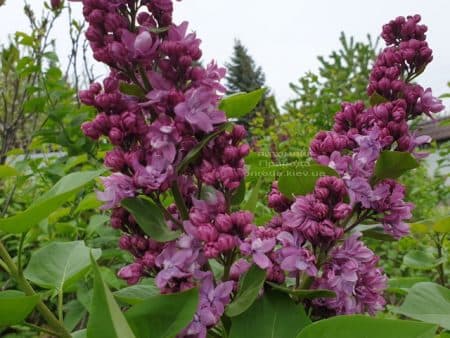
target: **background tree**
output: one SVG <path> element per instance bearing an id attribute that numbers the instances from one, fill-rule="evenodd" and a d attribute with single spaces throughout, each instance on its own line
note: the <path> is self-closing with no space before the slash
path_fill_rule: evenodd
<path id="1" fill-rule="evenodd" d="M 226 80 L 227 94 L 233 94 L 241 92 L 250 92 L 262 88 L 267 88 L 265 76 L 261 66 L 257 66 L 247 49 L 238 38 L 234 44 L 233 54 L 229 63 L 226 63 L 227 73 Z M 248 128 L 250 123 L 258 114 L 263 120 L 263 125 L 266 127 L 272 123 L 274 118 L 274 110 L 266 106 L 268 105 L 272 108 L 274 102 L 276 106 L 275 98 L 267 91 L 263 99 L 260 103 L 253 111 L 242 118 L 240 122 Z M 266 103 L 267 98 L 270 98 L 270 102 Z"/>

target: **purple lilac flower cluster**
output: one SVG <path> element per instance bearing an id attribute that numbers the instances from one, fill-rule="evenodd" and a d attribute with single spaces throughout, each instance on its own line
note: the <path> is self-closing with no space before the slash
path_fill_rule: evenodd
<path id="1" fill-rule="evenodd" d="M 369 220 L 381 223 L 387 233 L 398 239 L 408 234 L 409 229 L 405 221 L 411 217 L 412 204 L 404 201 L 405 188 L 393 179 L 374 180 L 375 165 L 383 151 L 392 150 L 411 153 L 418 159 L 425 155 L 415 151 L 417 147 L 430 141 L 428 136 L 417 136 L 409 129 L 408 120 L 423 114 L 437 113 L 443 109 L 441 101 L 432 96 L 431 89 L 425 89 L 411 81 L 421 73 L 432 59 L 432 52 L 425 40 L 426 26 L 419 25 L 420 15 L 411 17 L 400 17 L 384 26 L 382 36 L 388 45 L 377 58 L 369 80 L 368 94 L 374 104 L 367 108 L 362 101 L 351 103 L 342 103 L 342 110 L 335 115 L 335 121 L 332 131 L 320 131 L 310 144 L 310 155 L 317 163 L 333 168 L 339 177 L 326 176 L 318 179 L 313 192 L 304 196 L 297 196 L 292 200 L 280 193 L 277 182 L 273 183 L 268 199 L 268 205 L 279 214 L 267 224 L 266 228 L 258 228 L 241 244 L 241 251 L 252 257 L 255 263 L 268 271 L 268 279 L 275 281 L 274 271 L 282 271 L 278 281 L 283 282 L 286 276 L 295 278 L 297 286 L 329 289 L 337 293 L 335 298 L 314 300 L 313 304 L 324 314 L 376 313 L 385 304 L 382 294 L 386 284 L 386 278 L 376 266 L 378 259 L 360 240 L 361 235 L 356 233 L 345 239 L 344 235 L 363 222 Z"/>
<path id="2" fill-rule="evenodd" d="M 366 108 L 362 102 L 342 104 L 342 111 L 336 114 L 334 130 L 319 133 L 311 144 L 311 156 L 319 163 L 334 168 L 340 177 L 323 177 L 317 180 L 314 190 L 305 196 L 283 196 L 275 181 L 269 194 L 269 206 L 278 213 L 264 228 L 254 225 L 252 212 L 232 210 L 230 199 L 245 177 L 244 159 L 251 148 L 243 142 L 246 137 L 246 129 L 237 125 L 226 128 L 227 116 L 217 107 L 225 89 L 220 83 L 226 71 L 212 62 L 204 68 L 199 62 L 202 54 L 196 33 L 189 33 L 187 22 L 177 25 L 172 22 L 173 0 L 78 0 L 83 2 L 83 13 L 89 25 L 86 35 L 95 59 L 109 66 L 111 71 L 102 84 L 94 83 L 79 95 L 82 102 L 97 109 L 99 115 L 82 125 L 84 134 L 95 140 L 105 136 L 114 147 L 105 155 L 104 164 L 113 173 L 101 179 L 105 189 L 97 194 L 105 209 L 111 209 L 111 226 L 124 232 L 118 246 L 134 255 L 134 262 L 120 270 L 118 275 L 130 284 L 138 283 L 143 277 L 154 277 L 156 285 L 162 293 L 173 293 L 196 287 L 200 289 L 199 306 L 191 324 L 180 333 L 179 337 L 206 337 L 207 330 L 218 323 L 238 286 L 239 278 L 254 264 L 266 271 L 266 280 L 278 283 L 294 281 L 296 287 L 329 289 L 335 291 L 336 298 L 314 300 L 313 306 L 326 309 L 334 314 L 375 312 L 385 304 L 382 295 L 386 278 L 376 266 L 378 258 L 360 241 L 358 233 L 345 239 L 345 232 L 368 217 L 383 222 L 386 231 L 396 237 L 404 236 L 409 230 L 404 221 L 410 217 L 412 205 L 404 201 L 404 188 L 394 180 L 383 180 L 371 185 L 375 163 L 383 150 L 393 149 L 415 153 L 413 149 L 429 140 L 409 132 L 407 120 L 422 113 L 429 114 L 443 109 L 441 103 L 431 95 L 431 91 L 409 82 L 431 61 L 431 52 L 425 41 L 426 27 L 418 24 L 420 17 L 399 18 L 384 27 L 382 36 L 389 45 L 378 58 L 371 76 L 368 93 L 383 100 L 379 104 Z M 175 241 L 159 242 L 145 234 L 132 214 L 120 206 L 123 199 L 144 195 L 162 210 L 168 229 L 183 232 Z M 224 271 L 221 281 L 215 278 L 210 265 L 212 259 L 223 265 Z M 197 152 L 186 165 L 185 160 L 192 151 Z M 195 150 L 208 138 L 201 150 Z M 170 191 L 174 198 L 166 199 Z"/>
<path id="3" fill-rule="evenodd" d="M 112 209 L 111 226 L 124 232 L 119 245 L 135 257 L 134 262 L 120 270 L 118 275 L 133 285 L 144 277 L 155 277 L 156 284 L 162 293 L 172 293 L 199 286 L 201 298 L 199 308 L 193 322 L 181 335 L 205 337 L 207 328 L 214 326 L 220 318 L 235 286 L 235 281 L 216 282 L 206 267 L 210 258 L 221 260 L 232 252 L 243 238 L 251 232 L 253 215 L 247 212 L 230 212 L 230 205 L 226 199 L 240 184 L 245 175 L 244 158 L 249 152 L 249 146 L 242 143 L 246 136 L 245 128 L 238 126 L 223 131 L 203 148 L 197 160 L 180 169 L 180 163 L 204 138 L 227 122 L 225 113 L 218 109 L 218 103 L 225 89 L 220 83 L 226 71 L 212 62 L 204 68 L 199 62 L 201 56 L 200 41 L 195 34 L 188 32 L 188 22 L 177 25 L 172 22 L 172 0 L 133 1 L 119 0 L 83 0 L 83 13 L 89 25 L 86 34 L 95 59 L 108 65 L 111 73 L 101 83 L 93 83 L 88 89 L 78 93 L 82 102 L 98 109 L 98 114 L 94 120 L 84 123 L 81 130 L 94 141 L 106 136 L 114 148 L 105 155 L 104 163 L 113 173 L 102 179 L 104 191 L 98 193 L 98 198 L 104 202 L 103 209 Z M 179 206 L 172 204 L 165 211 L 167 224 L 172 230 L 183 229 L 185 233 L 175 241 L 160 243 L 144 234 L 132 215 L 121 206 L 121 200 L 145 194 L 159 204 L 169 189 L 178 190 L 189 215 L 184 217 Z M 216 190 L 206 199 L 199 199 L 202 185 Z"/>

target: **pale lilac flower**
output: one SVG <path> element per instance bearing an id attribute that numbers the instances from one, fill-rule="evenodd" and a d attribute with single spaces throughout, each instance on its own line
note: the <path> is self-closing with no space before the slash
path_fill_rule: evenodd
<path id="1" fill-rule="evenodd" d="M 206 87 L 201 87 L 199 88 L 189 90 L 186 94 L 186 100 L 178 104 L 175 108 L 176 115 L 190 124 L 195 130 L 199 130 L 208 133 L 214 130 L 214 125 L 226 122 L 226 117 L 224 112 L 220 111 L 217 107 L 218 97 L 214 90 Z"/>
<path id="2" fill-rule="evenodd" d="M 107 177 L 101 177 L 101 180 L 104 186 L 104 191 L 97 191 L 97 198 L 101 201 L 106 203 L 102 207 L 102 209 L 111 209 L 117 207 L 123 199 L 130 197 L 134 197 L 136 189 L 131 178 L 121 173 L 115 173 Z"/>

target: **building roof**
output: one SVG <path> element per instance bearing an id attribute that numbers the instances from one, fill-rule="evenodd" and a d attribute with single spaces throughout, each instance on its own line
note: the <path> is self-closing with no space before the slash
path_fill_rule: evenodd
<path id="1" fill-rule="evenodd" d="M 427 135 L 431 136 L 434 141 L 441 143 L 450 140 L 450 116 L 446 116 L 433 120 L 429 120 L 419 123 L 415 129 L 416 129 L 419 135 Z"/>

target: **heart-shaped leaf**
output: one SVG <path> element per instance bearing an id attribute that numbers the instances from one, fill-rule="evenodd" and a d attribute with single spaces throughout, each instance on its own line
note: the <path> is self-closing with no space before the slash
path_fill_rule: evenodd
<path id="1" fill-rule="evenodd" d="M 53 242 L 39 249 L 31 255 L 29 263 L 24 272 L 26 278 L 35 284 L 47 289 L 52 289 L 65 292 L 73 290 L 75 282 L 84 276 L 90 266 L 90 255 L 91 249 L 85 246 L 84 241 L 75 241 L 73 242 Z M 92 254 L 97 260 L 101 255 L 101 249 L 92 249 Z"/>
<path id="2" fill-rule="evenodd" d="M 126 209 L 134 216 L 138 224 L 145 233 L 153 239 L 159 242 L 166 242 L 171 241 L 179 237 L 181 233 L 178 231 L 174 231 L 170 230 L 164 218 L 162 211 L 151 201 L 142 197 L 137 197 L 135 198 L 128 198 L 123 200 L 121 204 Z"/>
<path id="3" fill-rule="evenodd" d="M 414 285 L 409 291 L 402 305 L 398 308 L 394 308 L 393 311 L 414 319 L 430 323 L 437 324 L 450 331 L 450 289 L 449 289 L 437 284 L 429 282 L 422 282 Z"/>

